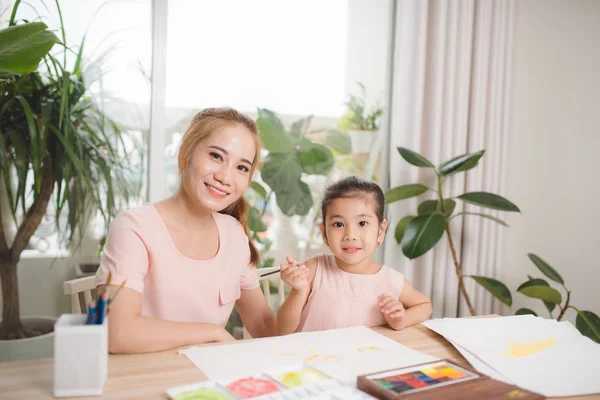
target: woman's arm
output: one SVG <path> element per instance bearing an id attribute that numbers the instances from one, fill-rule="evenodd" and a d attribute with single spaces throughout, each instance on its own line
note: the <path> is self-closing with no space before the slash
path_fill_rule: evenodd
<path id="1" fill-rule="evenodd" d="M 430 299 L 422 293 L 412 287 L 409 281 L 405 280 L 402 292 L 399 299 L 395 299 L 388 294 L 384 293 L 381 300 L 382 311 L 387 322 L 393 329 L 397 330 L 417 324 L 427 319 L 432 314 L 432 307 Z"/>
<path id="2" fill-rule="evenodd" d="M 141 316 L 142 300 L 142 294 L 130 288 L 123 287 L 117 299 L 110 305 L 109 324 L 109 353 L 142 353 L 159 351 L 189 345 L 230 340 L 234 340 L 232 336 L 219 325 L 207 323 L 174 322 L 151 317 Z M 114 294 L 118 286 L 111 285 L 111 290 Z"/>
<path id="3" fill-rule="evenodd" d="M 236 307 L 247 330 L 253 338 L 275 336 L 276 334 L 276 320 L 273 312 L 266 300 L 260 287 L 253 289 L 241 291 L 241 296 L 236 303 Z"/>
<path id="4" fill-rule="evenodd" d="M 277 331 L 279 335 L 294 333 L 297 329 L 300 322 L 301 314 L 310 294 L 315 275 L 316 267 L 316 259 L 311 259 L 306 262 L 303 269 L 302 265 L 298 265 L 296 261 L 288 257 L 288 264 L 281 265 L 281 279 L 293 288 L 292 289 L 277 314 Z"/>

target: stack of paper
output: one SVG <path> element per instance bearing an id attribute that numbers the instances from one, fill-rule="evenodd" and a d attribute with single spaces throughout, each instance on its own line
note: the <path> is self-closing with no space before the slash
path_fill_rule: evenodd
<path id="1" fill-rule="evenodd" d="M 447 318 L 425 321 L 424 325 L 443 336 L 453 344 L 477 370 L 492 377 L 550 397 L 582 395 L 600 393 L 600 380 L 597 375 L 600 358 L 600 345 L 582 335 L 568 322 L 559 322 L 529 315 L 498 318 L 456 319 Z"/>
<path id="2" fill-rule="evenodd" d="M 300 333 L 237 344 L 203 347 L 194 347 L 179 351 L 192 361 L 210 379 L 221 379 L 231 376 L 243 376 L 274 368 L 283 367 L 292 363 L 307 363 L 343 383 L 356 386 L 356 376 L 387 369 L 403 367 L 437 360 L 437 358 L 415 351 L 365 327 L 356 327 L 316 332 Z"/>

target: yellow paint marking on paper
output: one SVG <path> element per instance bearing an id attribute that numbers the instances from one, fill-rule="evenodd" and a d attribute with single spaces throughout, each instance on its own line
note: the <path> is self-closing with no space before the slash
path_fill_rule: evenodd
<path id="1" fill-rule="evenodd" d="M 361 352 L 365 351 L 369 351 L 380 350 L 380 347 L 376 346 L 362 346 L 357 348 L 357 351 Z"/>
<path id="2" fill-rule="evenodd" d="M 319 357 L 319 355 L 317 354 L 310 356 L 304 359 L 305 362 L 313 360 Z"/>
<path id="3" fill-rule="evenodd" d="M 308 350 L 311 352 L 316 352 L 316 348 L 312 348 Z"/>
<path id="4" fill-rule="evenodd" d="M 333 355 L 328 355 L 324 357 L 325 362 L 326 361 L 334 359 L 335 360 L 343 360 L 344 357 L 340 355 L 336 354 L 331 354 Z"/>
<path id="5" fill-rule="evenodd" d="M 292 353 L 281 353 L 280 356 L 285 357 L 291 357 L 292 355 Z"/>
<path id="6" fill-rule="evenodd" d="M 534 354 L 542 351 L 553 345 L 557 342 L 557 338 L 554 337 L 546 339 L 525 343 L 517 341 L 510 341 L 507 345 L 506 352 L 500 355 L 501 357 L 506 358 L 513 358 L 526 356 Z"/>

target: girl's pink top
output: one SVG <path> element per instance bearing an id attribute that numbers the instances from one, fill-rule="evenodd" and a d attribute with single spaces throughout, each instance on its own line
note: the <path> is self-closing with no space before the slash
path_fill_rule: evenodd
<path id="1" fill-rule="evenodd" d="M 225 326 L 235 302 L 241 295 L 241 290 L 250 290 L 259 286 L 257 269 L 250 263 L 250 252 L 248 239 L 241 224 L 233 217 L 218 213 L 212 214 L 218 228 L 219 240 L 219 250 L 213 258 L 206 260 L 191 259 L 181 254 L 174 245 L 167 227 L 156 209 L 150 203 L 137 208 L 120 213 L 112 222 L 103 252 L 99 269 L 96 274 L 96 286 L 106 284 L 109 271 L 113 273 L 111 284 L 119 285 L 126 279 L 126 286 L 143 294 L 142 307 L 142 315 L 180 322 L 209 322 Z"/>
<path id="2" fill-rule="evenodd" d="M 317 265 L 312 289 L 306 304 L 303 310 L 297 332 L 325 330 L 363 325 L 368 326 L 378 326 L 386 324 L 379 302 L 381 293 L 387 292 L 396 298 L 400 297 L 404 284 L 404 275 L 384 265 L 377 273 L 370 275 L 348 273 L 337 267 L 334 255 L 319 255 L 317 259 Z"/>

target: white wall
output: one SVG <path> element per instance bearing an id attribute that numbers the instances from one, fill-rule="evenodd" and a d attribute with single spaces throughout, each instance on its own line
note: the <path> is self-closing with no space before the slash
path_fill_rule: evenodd
<path id="1" fill-rule="evenodd" d="M 509 217 L 511 228 L 505 232 L 505 254 L 500 277 L 513 290 L 526 279 L 526 275 L 542 276 L 527 257 L 527 253 L 533 252 L 543 258 L 562 275 L 568 288 L 572 290 L 572 304 L 578 308 L 590 310 L 600 315 L 600 209 L 598 205 L 600 180 L 598 174 L 600 167 L 600 13 L 600 0 L 519 0 L 517 4 L 514 37 L 513 79 L 508 157 L 508 171 L 505 194 L 521 208 L 522 215 Z M 520 306 L 529 306 L 543 316 L 549 316 L 540 301 L 516 294 L 513 312 Z M 567 314 L 569 320 L 574 321 L 575 314 L 572 309 Z"/>

